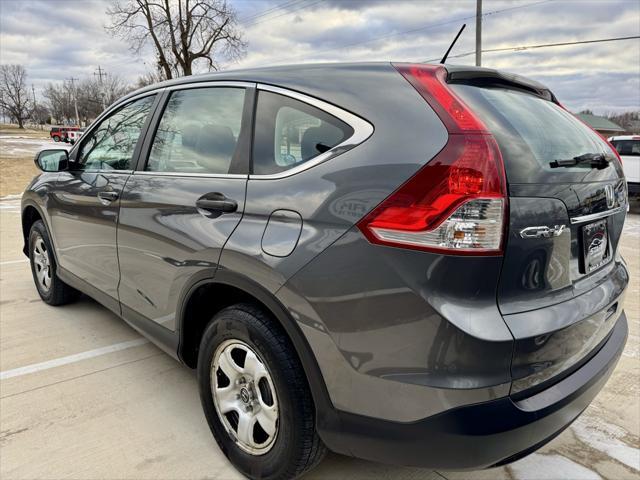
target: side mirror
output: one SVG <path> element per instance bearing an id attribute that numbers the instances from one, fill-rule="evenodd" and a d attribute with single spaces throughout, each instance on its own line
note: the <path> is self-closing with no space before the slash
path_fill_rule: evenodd
<path id="1" fill-rule="evenodd" d="M 36 166 L 41 170 L 45 172 L 56 172 L 63 171 L 68 169 L 69 161 L 67 150 L 61 149 L 46 149 L 48 150 L 43 150 L 36 155 L 35 162 Z"/>

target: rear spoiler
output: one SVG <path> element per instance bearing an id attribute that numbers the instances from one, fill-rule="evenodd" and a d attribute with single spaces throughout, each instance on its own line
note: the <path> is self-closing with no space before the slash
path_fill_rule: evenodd
<path id="1" fill-rule="evenodd" d="M 482 85 L 498 85 L 527 92 L 555 103 L 559 103 L 556 97 L 547 87 L 540 83 L 522 76 L 515 74 L 503 72 L 492 69 L 464 66 L 444 65 L 448 72 L 447 83 L 460 83 Z"/>

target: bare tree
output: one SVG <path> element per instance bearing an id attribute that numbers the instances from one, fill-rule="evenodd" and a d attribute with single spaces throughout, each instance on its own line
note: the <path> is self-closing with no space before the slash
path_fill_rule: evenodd
<path id="1" fill-rule="evenodd" d="M 81 122 L 86 125 L 102 113 L 102 96 L 107 105 L 111 104 L 134 89 L 134 87 L 127 84 L 119 75 L 110 75 L 101 83 L 95 78 L 82 79 L 73 86 L 69 81 L 60 82 L 55 84 L 48 84 L 43 93 L 46 99 L 52 115 L 59 123 L 65 123 L 69 121 L 75 121 L 74 96 L 77 98 L 78 112 Z"/>
<path id="2" fill-rule="evenodd" d="M 7 64 L 5 65 L 0 65 L 0 105 L 9 115 L 17 121 L 20 129 L 24 129 L 24 122 L 30 115 L 33 106 L 33 102 L 28 93 L 26 81 L 27 76 L 26 71 L 23 65 L 13 64 Z"/>
<path id="3" fill-rule="evenodd" d="M 63 123 L 74 116 L 74 111 L 73 98 L 70 92 L 71 87 L 70 83 L 65 81 L 55 84 L 49 83 L 42 94 L 47 100 L 52 116 L 57 123 Z"/>
<path id="4" fill-rule="evenodd" d="M 41 104 L 37 104 L 33 109 L 31 113 L 31 117 L 34 122 L 38 125 L 44 125 L 49 118 L 50 114 L 48 109 L 45 105 Z"/>
<path id="5" fill-rule="evenodd" d="M 166 80 L 162 71 L 150 71 L 138 77 L 136 84 L 136 88 L 141 88 Z"/>
<path id="6" fill-rule="evenodd" d="M 113 34 L 132 42 L 132 48 L 137 52 L 150 43 L 155 47 L 159 69 L 166 79 L 192 74 L 197 63 L 203 62 L 211 71 L 219 69 L 221 60 L 232 61 L 239 58 L 245 53 L 246 45 L 237 26 L 237 15 L 235 9 L 227 4 L 227 0 L 113 0 L 106 13 L 111 16 L 111 23 L 106 29 Z"/>

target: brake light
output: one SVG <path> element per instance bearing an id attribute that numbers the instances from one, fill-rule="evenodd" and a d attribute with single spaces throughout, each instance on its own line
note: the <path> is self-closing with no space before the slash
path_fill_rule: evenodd
<path id="1" fill-rule="evenodd" d="M 484 124 L 446 84 L 446 71 L 442 66 L 405 65 L 396 67 L 437 113 L 449 132 L 448 142 L 440 152 L 411 178 L 359 222 L 358 227 L 372 243 L 453 254 L 470 255 L 502 255 L 502 242 L 505 219 L 506 199 L 506 184 L 502 158 L 497 143 Z"/>

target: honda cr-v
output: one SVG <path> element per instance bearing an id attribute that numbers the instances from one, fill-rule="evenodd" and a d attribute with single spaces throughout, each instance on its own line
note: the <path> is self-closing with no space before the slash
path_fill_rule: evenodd
<path id="1" fill-rule="evenodd" d="M 316 65 L 227 72 L 178 79 L 141 89 L 120 100 L 99 117 L 70 151 L 46 150 L 35 159 L 42 171 L 22 197 L 22 219 L 25 247 L 39 294 L 50 305 L 63 305 L 82 292 L 97 300 L 197 373 L 205 416 L 222 451 L 240 471 L 251 478 L 282 479 L 298 476 L 318 463 L 327 449 L 370 460 L 443 469 L 472 469 L 504 464 L 532 452 L 561 432 L 587 407 L 614 369 L 628 334 L 623 302 L 629 274 L 618 249 L 627 207 L 626 185 L 617 153 L 605 140 L 571 115 L 546 87 L 528 79 L 484 68 L 379 63 Z"/>

